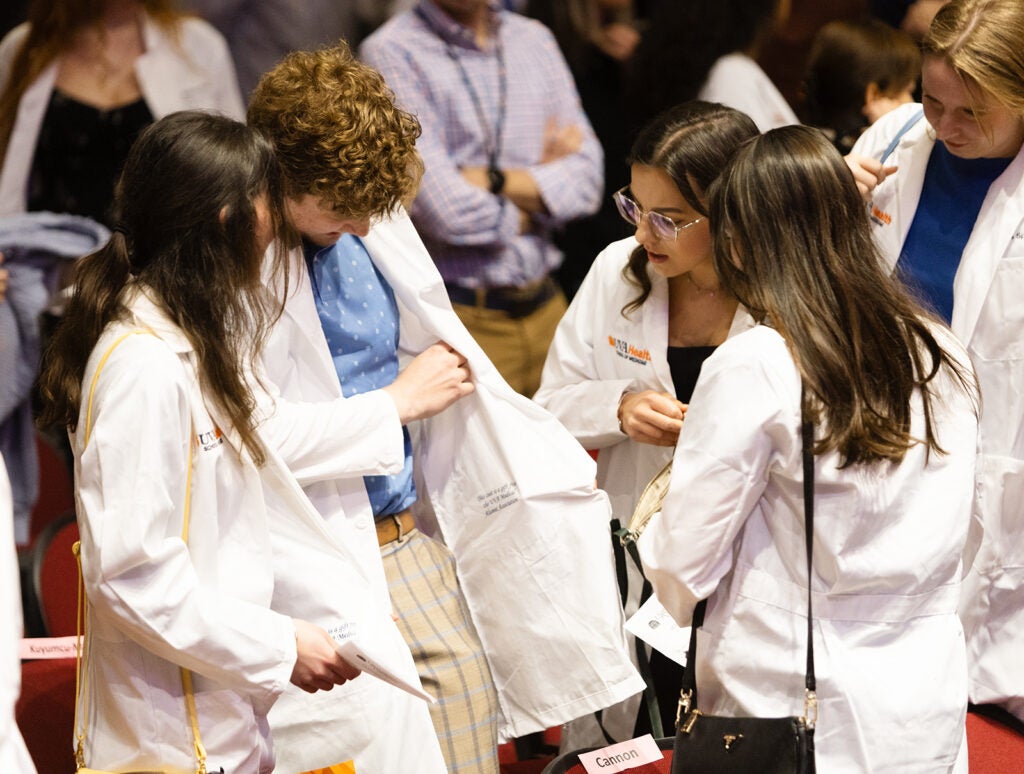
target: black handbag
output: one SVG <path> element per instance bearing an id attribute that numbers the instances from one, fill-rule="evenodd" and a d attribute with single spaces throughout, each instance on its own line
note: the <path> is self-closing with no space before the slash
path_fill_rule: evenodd
<path id="1" fill-rule="evenodd" d="M 687 660 L 676 718 L 676 729 L 671 774 L 815 774 L 814 729 L 817 718 L 817 703 L 813 656 L 810 574 L 812 557 L 814 473 L 813 446 L 813 426 L 803 415 L 802 424 L 803 487 L 805 518 L 805 536 L 808 572 L 807 657 L 805 691 L 805 714 L 801 717 L 761 718 L 705 715 L 698 707 L 695 674 L 697 629 L 702 625 L 706 608 L 706 600 L 698 603 L 694 612 Z"/>

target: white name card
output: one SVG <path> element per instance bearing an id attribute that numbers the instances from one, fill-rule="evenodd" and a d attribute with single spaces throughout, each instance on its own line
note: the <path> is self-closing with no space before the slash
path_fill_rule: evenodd
<path id="1" fill-rule="evenodd" d="M 625 623 L 626 630 L 680 665 L 685 667 L 687 658 L 690 634 L 690 627 L 679 627 L 671 616 L 663 607 L 653 594 Z"/>
<path id="2" fill-rule="evenodd" d="M 625 772 L 646 764 L 662 760 L 663 754 L 652 736 L 649 734 L 595 751 L 579 755 L 579 760 L 588 774 L 612 774 L 616 772 Z"/>
<path id="3" fill-rule="evenodd" d="M 22 638 L 20 645 L 20 660 L 56 659 L 63 658 L 76 658 L 76 636 L 71 636 L 54 638 Z"/>

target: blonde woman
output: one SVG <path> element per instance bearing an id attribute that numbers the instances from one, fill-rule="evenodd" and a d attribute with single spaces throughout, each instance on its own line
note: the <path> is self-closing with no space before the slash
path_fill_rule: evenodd
<path id="1" fill-rule="evenodd" d="M 885 117 L 866 132 L 849 158 L 864 192 L 868 190 L 874 235 L 884 257 L 950 325 L 969 351 L 984 396 L 977 510 L 983 520 L 984 539 L 965 588 L 961 611 L 967 635 L 972 702 L 1001 704 L 1024 720 L 1024 597 L 1024 397 L 1020 376 L 1024 371 L 1024 111 L 1024 62 L 1020 55 L 1024 34 L 1024 5 L 1017 0 L 956 0 L 941 8 L 923 42 L 922 105 L 908 105 Z M 896 140 L 910 119 L 923 113 L 923 117 Z M 881 158 L 891 145 L 894 149 L 882 165 Z"/>

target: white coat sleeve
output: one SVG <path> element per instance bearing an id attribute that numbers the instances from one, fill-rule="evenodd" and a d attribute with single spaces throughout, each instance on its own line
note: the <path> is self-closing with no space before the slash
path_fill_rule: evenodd
<path id="1" fill-rule="evenodd" d="M 363 394 L 321 402 L 291 402 L 278 395 L 265 394 L 261 399 L 263 418 L 259 427 L 261 436 L 280 456 L 302 486 L 321 480 L 360 477 L 367 475 L 392 475 L 402 471 L 405 459 L 402 428 L 396 406 L 390 397 L 380 389 Z"/>
<path id="2" fill-rule="evenodd" d="M 86 593 L 95 613 L 153 654 L 269 704 L 286 687 L 297 655 L 292 620 L 265 607 L 227 596 L 199 581 L 182 536 L 189 440 L 192 430 L 187 377 L 177 357 L 159 339 L 133 335 L 112 352 L 96 384 L 91 435 L 84 449 L 79 448 L 85 433 L 84 418 L 77 430 L 79 523 L 82 531 L 82 562 Z M 192 522 L 206 517 L 200 506 L 192 508 Z M 83 402 L 89 398 L 87 380 Z"/>
<path id="3" fill-rule="evenodd" d="M 709 596 L 732 567 L 734 543 L 764 490 L 775 458 L 799 452 L 799 378 L 780 338 L 772 354 L 778 365 L 759 359 L 755 347 L 724 344 L 705 362 L 684 423 L 674 457 L 671 481 L 661 512 L 655 515 L 637 543 L 645 573 L 661 603 L 680 625 L 689 626 L 695 604 Z M 740 334 L 733 342 L 749 338 L 749 334 Z"/>
<path id="4" fill-rule="evenodd" d="M 558 326 L 545 362 L 540 387 L 533 399 L 554 415 L 586 449 L 601 449 L 629 439 L 618 429 L 618 403 L 624 391 L 642 389 L 632 377 L 616 378 L 612 375 L 599 373 L 595 352 L 599 337 L 606 334 L 603 322 L 610 314 L 619 314 L 619 309 L 607 308 L 616 303 L 605 290 L 606 284 L 618 281 L 618 266 L 607 259 L 610 247 L 595 262 Z"/>
<path id="5" fill-rule="evenodd" d="M 14 541 L 12 493 L 3 458 L 0 456 L 0 580 L 0 651 L 0 741 L 0 771 L 24 774 L 35 774 L 35 769 L 15 720 L 15 705 L 19 695 L 21 676 L 19 646 L 22 634 L 22 616 L 18 564 Z"/>

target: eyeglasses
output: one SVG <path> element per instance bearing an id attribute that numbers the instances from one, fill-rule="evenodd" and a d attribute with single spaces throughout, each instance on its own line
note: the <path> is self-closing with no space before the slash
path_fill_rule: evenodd
<path id="1" fill-rule="evenodd" d="M 652 211 L 644 211 L 638 203 L 624 193 L 630 187 L 626 186 L 613 194 L 613 199 L 621 216 L 630 224 L 638 228 L 645 217 L 652 232 L 659 240 L 674 241 L 677 237 L 678 233 L 702 221 L 705 217 L 701 216 L 685 224 L 680 224 L 666 215 Z"/>

